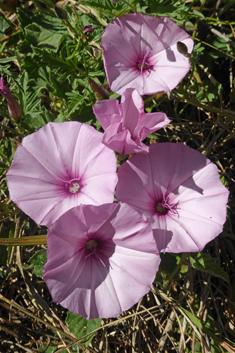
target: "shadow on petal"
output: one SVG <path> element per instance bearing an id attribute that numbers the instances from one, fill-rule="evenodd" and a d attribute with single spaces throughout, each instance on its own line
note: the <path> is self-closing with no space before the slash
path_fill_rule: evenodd
<path id="1" fill-rule="evenodd" d="M 176 62 L 176 58 L 174 52 L 169 48 L 167 48 L 166 51 L 166 55 L 168 60 L 172 62 Z"/>
<path id="2" fill-rule="evenodd" d="M 171 231 L 164 229 L 153 229 L 153 234 L 155 238 L 159 252 L 163 252 L 167 251 L 168 244 L 171 242 L 173 235 L 172 231 Z"/>

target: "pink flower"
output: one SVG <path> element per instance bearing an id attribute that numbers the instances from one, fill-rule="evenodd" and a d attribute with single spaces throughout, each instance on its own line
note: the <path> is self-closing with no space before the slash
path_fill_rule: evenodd
<path id="1" fill-rule="evenodd" d="M 24 138 L 21 145 L 17 149 L 11 166 L 7 174 L 7 180 L 11 199 L 27 214 L 39 224 L 49 226 L 65 212 L 71 208 L 81 204 L 91 204 L 98 205 L 104 203 L 113 202 L 114 196 L 114 191 L 117 180 L 116 169 L 116 158 L 114 152 L 109 149 L 102 144 L 102 134 L 89 125 L 76 122 L 65 122 L 63 123 L 49 123 L 36 132 Z"/>
<path id="2" fill-rule="evenodd" d="M 160 262 L 160 257 L 156 250 L 156 245 L 151 228 L 135 210 L 126 204 L 104 204 L 100 206 L 82 205 L 72 209 L 65 213 L 53 224 L 48 233 L 47 242 L 48 246 L 46 263 L 43 272 L 43 276 L 54 301 L 73 312 L 79 314 L 87 319 L 115 317 L 135 304 L 144 295 L 149 291 Z"/>
<path id="3" fill-rule="evenodd" d="M 177 41 L 185 44 L 190 54 L 193 48 L 193 41 L 185 31 L 181 29 L 172 21 L 166 17 L 160 18 L 134 13 L 136 14 L 128 14 L 116 19 L 107 26 L 102 36 L 102 45 L 105 70 L 111 89 L 117 93 L 122 94 L 126 88 L 136 88 L 140 95 L 151 94 L 161 91 L 169 92 L 180 82 L 190 69 L 189 59 L 178 51 L 177 46 Z"/>
<path id="4" fill-rule="evenodd" d="M 6 86 L 4 82 L 4 78 L 2 77 L 0 80 L 0 94 L 4 96 L 7 101 L 8 105 L 8 107 L 9 115 L 14 119 L 18 118 L 22 114 L 22 110 L 19 104 L 16 100 L 12 95 L 10 89 Z"/>
<path id="5" fill-rule="evenodd" d="M 106 146 L 115 151 L 122 154 L 129 154 L 141 152 L 148 152 L 148 146 L 147 146 L 141 142 L 143 140 L 151 133 L 167 125 L 170 121 L 164 113 L 150 113 L 148 114 L 144 112 L 144 106 L 142 98 L 136 90 L 129 88 L 123 94 L 121 100 L 121 104 L 115 99 L 105 100 L 97 102 L 93 107 L 94 113 L 105 131 L 103 139 L 103 142 Z"/>
<path id="6" fill-rule="evenodd" d="M 177 144 L 171 143 L 161 143 L 150 146 L 149 154 L 139 154 L 132 157 L 118 168 L 118 180 L 116 196 L 118 200 L 129 204 L 142 214 L 151 225 L 159 250 L 167 252 L 197 252 L 202 250 L 206 244 L 217 236 L 222 231 L 226 216 L 226 205 L 229 193 L 220 180 L 216 166 L 203 155 L 181 143 Z"/>

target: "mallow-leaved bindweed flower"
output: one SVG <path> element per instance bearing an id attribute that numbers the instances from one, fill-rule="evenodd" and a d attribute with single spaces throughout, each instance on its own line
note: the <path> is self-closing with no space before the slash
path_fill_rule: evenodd
<path id="1" fill-rule="evenodd" d="M 149 146 L 149 154 L 137 154 L 118 168 L 118 180 L 116 196 L 118 201 L 126 202 L 135 208 L 151 225 L 159 251 L 176 253 L 183 252 L 197 252 L 202 250 L 207 243 L 221 233 L 226 217 L 227 203 L 229 192 L 220 180 L 217 168 L 210 160 L 198 152 L 181 143 L 160 143 Z"/>
<path id="2" fill-rule="evenodd" d="M 11 200 L 37 223 L 48 227 L 65 212 L 69 209 L 80 204 L 92 204 L 97 205 L 114 201 L 114 190 L 117 182 L 116 167 L 117 162 L 114 152 L 107 148 L 102 142 L 103 134 L 97 131 L 92 127 L 88 125 L 74 122 L 54 123 L 49 123 L 34 133 L 23 138 L 22 143 L 17 149 L 13 159 L 12 164 L 7 173 L 7 181 Z"/>
<path id="3" fill-rule="evenodd" d="M 143 217 L 127 204 L 115 203 L 97 206 L 91 205 L 81 205 L 71 209 L 64 214 L 50 227 L 47 238 L 47 261 L 43 270 L 43 277 L 54 301 L 71 311 L 84 317 L 88 320 L 94 318 L 105 318 L 116 317 L 136 303 L 150 290 L 160 263 L 160 259 L 151 228 L 148 223 L 144 221 Z"/>
<path id="4" fill-rule="evenodd" d="M 115 99 L 105 100 L 97 102 L 93 107 L 94 113 L 105 131 L 102 142 L 111 149 L 123 155 L 141 152 L 148 152 L 148 146 L 141 142 L 151 133 L 167 125 L 170 121 L 165 113 L 156 112 L 154 113 L 145 113 L 143 101 L 138 91 L 130 88 L 125 90 L 121 98 L 121 104 Z"/>
<path id="5" fill-rule="evenodd" d="M 126 88 L 136 88 L 140 95 L 151 94 L 162 91 L 169 92 L 181 81 L 190 69 L 190 65 L 188 56 L 181 53 L 177 47 L 177 43 L 180 43 L 187 48 L 187 54 L 191 53 L 193 48 L 193 41 L 185 31 L 181 29 L 172 21 L 166 17 L 160 18 L 137 13 L 133 14 L 127 14 L 117 18 L 107 26 L 102 36 L 102 46 L 105 71 L 112 91 L 122 95 Z"/>

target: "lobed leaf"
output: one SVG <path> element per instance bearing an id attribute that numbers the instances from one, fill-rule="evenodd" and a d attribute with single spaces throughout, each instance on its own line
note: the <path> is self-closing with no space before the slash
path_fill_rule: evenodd
<path id="1" fill-rule="evenodd" d="M 47 250 L 45 249 L 41 250 L 40 250 L 33 255 L 28 261 L 30 263 L 31 263 L 34 268 L 34 271 L 35 275 L 41 278 L 43 278 L 43 276 L 42 271 L 45 264 L 47 260 Z"/>
<path id="2" fill-rule="evenodd" d="M 76 338 L 80 339 L 82 338 L 91 332 L 101 327 L 101 324 L 102 320 L 100 319 L 92 319 L 88 321 L 82 317 L 77 314 L 72 313 L 68 311 L 67 316 L 65 321 L 67 324 L 71 333 L 73 333 L 76 337 Z M 92 334 L 80 341 L 85 347 L 88 347 L 93 338 L 95 334 Z"/>
<path id="3" fill-rule="evenodd" d="M 228 282 L 229 281 L 227 273 L 224 271 L 216 261 L 216 259 L 211 257 L 209 254 L 204 254 L 200 252 L 192 256 L 190 256 L 190 262 L 193 268 L 209 274 L 216 277 L 220 278 Z"/>

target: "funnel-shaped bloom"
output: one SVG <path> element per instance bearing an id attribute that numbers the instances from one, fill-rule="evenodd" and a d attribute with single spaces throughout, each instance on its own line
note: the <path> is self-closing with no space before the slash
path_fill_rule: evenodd
<path id="1" fill-rule="evenodd" d="M 39 224 L 49 226 L 65 212 L 69 209 L 80 204 L 93 204 L 97 205 L 109 202 L 113 202 L 114 196 L 114 191 L 117 180 L 116 169 L 116 158 L 114 152 L 109 149 L 101 143 L 103 134 L 97 131 L 91 126 L 77 122 L 65 122 L 63 123 L 49 123 L 34 133 L 24 138 L 21 145 L 17 149 L 11 166 L 7 174 L 7 180 L 11 199 L 27 214 Z"/>
<path id="2" fill-rule="evenodd" d="M 0 94 L 4 96 L 7 101 L 8 105 L 8 107 L 9 115 L 14 119 L 18 118 L 22 114 L 22 110 L 19 104 L 16 99 L 12 96 L 11 92 L 4 82 L 4 78 L 2 77 L 0 80 Z"/>
<path id="3" fill-rule="evenodd" d="M 133 208 L 125 204 L 105 204 L 100 206 L 82 205 L 70 210 L 60 217 L 50 228 L 47 239 L 48 248 L 47 259 L 43 272 L 43 276 L 54 301 L 73 312 L 78 314 L 88 319 L 101 317 L 106 318 L 117 316 L 135 304 L 144 295 L 149 291 L 160 262 L 160 257 L 156 249 L 156 245 L 151 228 Z"/>
<path id="4" fill-rule="evenodd" d="M 97 102 L 93 107 L 94 113 L 105 131 L 104 133 L 103 142 L 106 146 L 115 151 L 122 154 L 129 154 L 141 152 L 148 152 L 148 146 L 140 142 L 143 140 L 151 133 L 167 125 L 170 121 L 164 113 L 145 113 L 143 101 L 141 97 L 137 91 L 130 88 L 123 93 L 121 100 L 121 104 L 115 99 L 105 100 Z"/>
<path id="5" fill-rule="evenodd" d="M 149 146 L 149 154 L 139 154 L 132 157 L 119 168 L 116 198 L 120 201 L 126 202 L 137 209 L 151 225 L 159 250 L 169 252 L 200 252 L 208 242 L 216 237 L 222 231 L 226 216 L 226 206 L 229 192 L 221 182 L 216 166 L 203 155 L 181 143 L 177 144 L 171 143 L 161 143 Z"/>
<path id="6" fill-rule="evenodd" d="M 187 73 L 190 69 L 190 65 L 188 57 L 178 51 L 177 46 L 178 41 L 187 47 L 187 54 L 192 52 L 193 46 L 193 42 L 187 33 L 166 17 L 160 18 L 144 15 L 137 13 L 135 14 L 128 14 L 116 19 L 107 26 L 102 36 L 102 45 L 105 70 L 111 89 L 115 92 L 122 94 L 126 88 L 135 88 L 141 95 L 148 94 L 152 94 L 161 91 L 168 92 L 174 88 Z"/>

